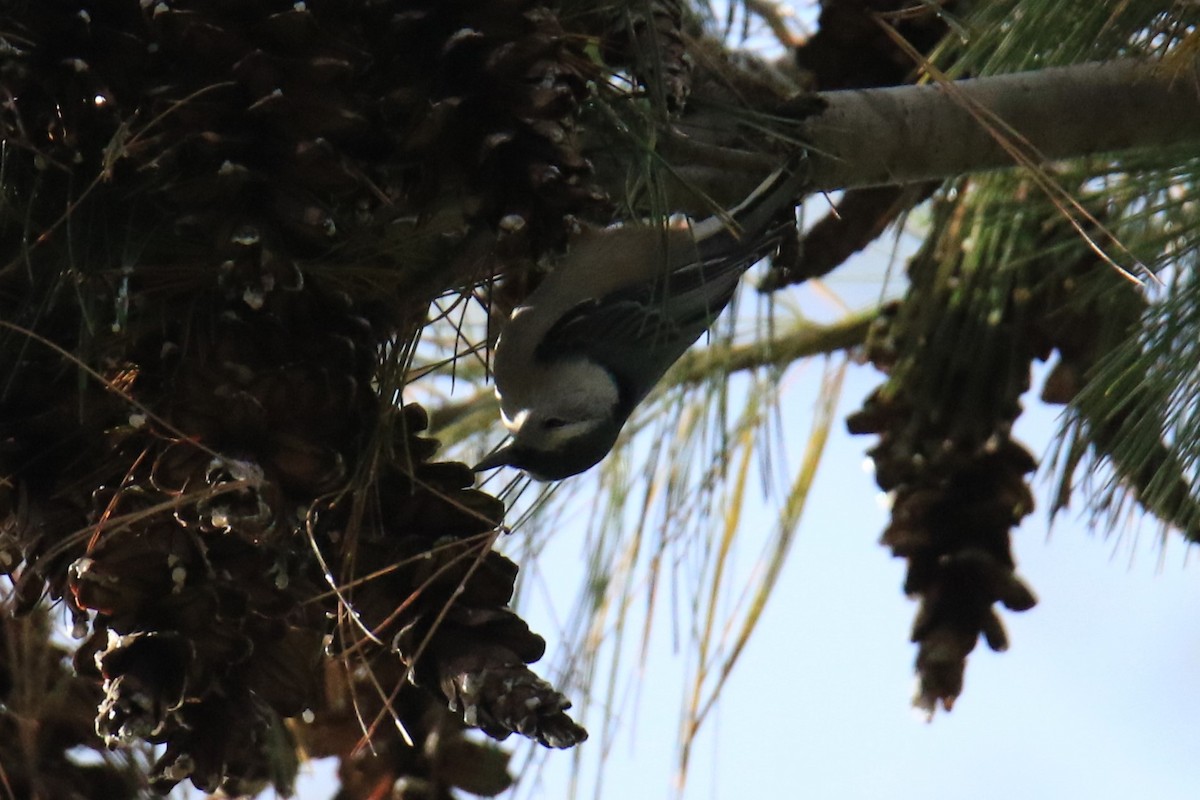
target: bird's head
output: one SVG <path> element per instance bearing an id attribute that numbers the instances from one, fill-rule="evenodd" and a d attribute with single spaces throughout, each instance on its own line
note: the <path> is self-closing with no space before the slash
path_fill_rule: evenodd
<path id="1" fill-rule="evenodd" d="M 498 391 L 504 424 L 513 440 L 483 459 L 473 470 L 480 471 L 503 466 L 514 466 L 540 481 L 559 480 L 585 471 L 604 458 L 614 445 L 627 415 L 621 413 L 617 388 L 612 376 L 597 366 L 578 367 L 574 366 L 556 371 L 556 381 L 529 395 L 531 401 L 527 407 L 520 408 Z"/>
<path id="2" fill-rule="evenodd" d="M 602 460 L 611 449 L 622 427 L 612 416 L 578 418 L 574 419 L 530 413 L 513 433 L 512 441 L 487 456 L 473 468 L 476 472 L 503 466 L 511 466 L 521 469 L 535 479 L 541 481 L 560 480 L 583 472 Z"/>

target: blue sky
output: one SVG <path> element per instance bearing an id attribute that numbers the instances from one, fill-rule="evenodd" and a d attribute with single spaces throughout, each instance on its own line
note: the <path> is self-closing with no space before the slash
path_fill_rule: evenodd
<path id="1" fill-rule="evenodd" d="M 1038 479 L 1042 503 L 1014 537 L 1019 569 L 1041 600 L 1026 614 L 1004 614 L 1012 647 L 996 655 L 981 644 L 970 659 L 964 693 L 954 711 L 927 723 L 910 708 L 914 646 L 906 641 L 915 605 L 902 595 L 903 564 L 876 543 L 886 516 L 862 457 L 871 438 L 849 437 L 840 426 L 831 441 L 794 549 L 770 605 L 694 755 L 685 796 L 723 798 L 746 796 L 949 798 L 970 795 L 977 800 L 1076 796 L 1094 798 L 1192 798 L 1199 784 L 1191 740 L 1200 703 L 1200 639 L 1192 622 L 1200 596 L 1195 570 L 1185 569 L 1186 548 L 1173 536 L 1164 549 L 1152 522 L 1108 539 L 1065 517 L 1049 532 L 1045 514 L 1048 480 Z M 604 767 L 598 798 L 669 797 L 674 773 L 685 655 L 671 652 L 667 625 L 661 625 L 647 668 L 640 676 L 640 704 L 625 724 Z M 552 596 L 573 597 L 581 539 L 562 529 L 541 570 L 564 584 L 547 586 Z M 1024 415 L 1016 434 L 1037 453 L 1044 452 L 1058 411 L 1038 407 Z M 573 757 L 551 752 L 542 785 L 523 796 L 564 797 Z M 843 412 L 852 410 L 877 381 L 870 369 L 858 368 L 848 377 Z M 556 648 L 552 624 L 533 608 L 525 613 Z M 584 743 L 582 785 L 590 786 L 596 753 Z M 770 516 L 745 523 L 767 528 Z M 805 407 L 793 396 L 787 407 Z"/>

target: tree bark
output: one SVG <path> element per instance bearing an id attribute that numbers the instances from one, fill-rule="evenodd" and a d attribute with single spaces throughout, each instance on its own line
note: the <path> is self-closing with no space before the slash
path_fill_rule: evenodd
<path id="1" fill-rule="evenodd" d="M 959 174 L 1014 166 L 1020 162 L 1013 148 L 1035 163 L 1135 149 L 1163 148 L 1200 140 L 1200 61 L 1174 65 L 1130 59 L 928 85 L 822 93 L 829 107 L 808 121 L 807 130 L 814 166 L 814 190 L 826 190 L 899 184 L 952 177 Z"/>

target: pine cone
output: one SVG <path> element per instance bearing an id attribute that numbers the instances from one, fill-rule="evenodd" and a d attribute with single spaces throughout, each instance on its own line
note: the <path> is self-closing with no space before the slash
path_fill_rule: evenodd
<path id="1" fill-rule="evenodd" d="M 962 690 L 966 660 L 981 635 L 996 652 L 1008 648 L 1007 634 L 993 607 L 997 601 L 1012 611 L 1026 611 L 1036 603 L 1033 593 L 1016 575 L 1009 534 L 1035 506 L 1025 476 L 1037 467 L 1034 458 L 1010 437 L 1012 422 L 1020 412 L 1019 396 L 1028 388 L 1030 365 L 1036 354 L 1019 320 L 1026 319 L 1014 302 L 979 319 L 984 304 L 995 300 L 979 286 L 980 297 L 960 292 L 953 300 L 945 294 L 968 280 L 955 275 L 946 280 L 937 257 L 924 250 L 909 263 L 912 287 L 906 300 L 881 317 L 885 329 L 873 331 L 867 357 L 890 376 L 846 422 L 852 434 L 880 434 L 879 443 L 871 449 L 877 484 L 893 498 L 891 520 L 881 541 L 908 562 L 904 591 L 921 602 L 910 638 L 919 645 L 916 666 L 920 684 L 913 704 L 932 715 L 939 704 L 949 711 Z M 971 342 L 974 362 L 963 358 L 962 342 Z"/>

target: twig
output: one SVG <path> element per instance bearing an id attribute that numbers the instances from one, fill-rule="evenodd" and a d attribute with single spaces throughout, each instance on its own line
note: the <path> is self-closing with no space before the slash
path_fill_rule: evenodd
<path id="1" fill-rule="evenodd" d="M 787 23 L 787 19 L 795 17 L 793 9 L 779 0 L 742 0 L 747 11 L 760 17 L 766 23 L 781 45 L 790 49 L 800 45 L 805 41 L 803 37 L 792 32 Z"/>

